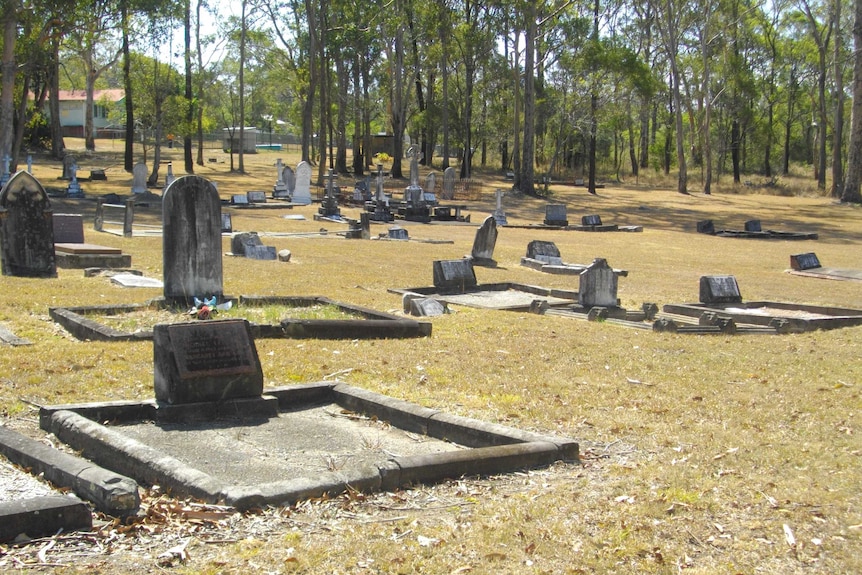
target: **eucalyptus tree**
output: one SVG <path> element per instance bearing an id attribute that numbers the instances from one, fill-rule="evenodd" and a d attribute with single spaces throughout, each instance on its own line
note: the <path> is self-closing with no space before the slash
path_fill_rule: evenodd
<path id="1" fill-rule="evenodd" d="M 13 143 L 14 91 L 17 65 L 15 54 L 17 35 L 18 20 L 23 7 L 20 0 L 4 0 L 2 6 L 3 40 L 2 60 L 0 60 L 0 73 L 2 77 L 0 81 L 0 158 L 11 156 Z"/>
<path id="2" fill-rule="evenodd" d="M 88 9 L 79 11 L 78 20 L 68 33 L 65 47 L 80 59 L 85 69 L 85 121 L 84 130 L 85 146 L 87 150 L 95 150 L 95 135 L 93 119 L 95 83 L 99 76 L 106 70 L 114 66 L 122 53 L 120 22 L 117 13 L 117 6 L 114 0 L 98 0 L 87 5 Z"/>
<path id="3" fill-rule="evenodd" d="M 852 92 L 853 96 L 847 167 L 842 187 L 841 202 L 862 203 L 862 194 L 859 189 L 862 184 L 862 0 L 853 0 L 854 13 L 853 36 L 854 44 Z"/>

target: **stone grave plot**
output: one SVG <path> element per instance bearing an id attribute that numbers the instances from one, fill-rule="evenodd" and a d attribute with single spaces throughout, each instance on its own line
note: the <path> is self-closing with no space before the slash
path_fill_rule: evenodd
<path id="1" fill-rule="evenodd" d="M 862 310 L 767 301 L 743 302 L 735 276 L 703 276 L 700 280 L 700 302 L 695 304 L 667 304 L 663 306 L 663 314 L 653 327 L 658 331 L 698 332 L 719 331 L 727 333 L 757 332 L 766 333 L 795 333 L 862 325 Z"/>
<path id="2" fill-rule="evenodd" d="M 643 232 L 643 226 L 630 225 L 604 224 L 599 214 L 587 215 L 582 216 L 580 225 L 570 225 L 566 227 L 567 230 L 601 232 L 617 231 L 632 232 Z"/>
<path id="3" fill-rule="evenodd" d="M 577 293 L 572 291 L 552 289 L 523 284 L 507 282 L 488 284 L 478 284 L 472 262 L 469 258 L 455 260 L 438 260 L 433 262 L 433 286 L 409 288 L 390 288 L 388 292 L 402 295 L 415 294 L 450 304 L 478 308 L 518 311 L 529 311 L 537 300 L 541 300 L 551 307 L 571 305 L 577 300 Z"/>
<path id="4" fill-rule="evenodd" d="M 123 254 L 121 249 L 102 245 L 88 243 L 84 241 L 83 218 L 78 214 L 54 214 L 53 220 L 55 259 L 58 267 L 79 269 L 94 268 L 128 268 L 131 264 L 131 255 Z"/>
<path id="5" fill-rule="evenodd" d="M 862 270 L 830 268 L 822 266 L 816 254 L 812 252 L 796 254 L 790 256 L 791 269 L 787 270 L 788 273 L 795 275 L 825 279 L 841 280 L 862 281 Z"/>
<path id="6" fill-rule="evenodd" d="M 218 304 L 232 302 L 229 310 L 215 311 L 213 321 L 242 318 L 250 322 L 253 336 L 259 338 L 375 339 L 431 336 L 432 324 L 316 296 L 297 297 L 289 296 L 240 296 L 236 298 L 222 298 Z M 50 317 L 78 339 L 84 341 L 136 341 L 153 339 L 153 328 L 158 324 L 201 321 L 188 309 L 168 305 L 162 297 L 140 304 L 109 305 L 48 308 Z"/>
<path id="7" fill-rule="evenodd" d="M 818 234 L 811 232 L 782 231 L 776 230 L 762 230 L 761 220 L 749 220 L 745 222 L 743 230 L 716 229 L 712 219 L 697 221 L 696 226 L 697 232 L 709 235 L 714 235 L 720 237 L 759 239 L 804 240 L 814 240 L 818 239 Z"/>
<path id="8" fill-rule="evenodd" d="M 448 414 L 341 383 L 331 382 L 263 389 L 263 374 L 249 324 L 244 321 L 159 325 L 154 344 L 154 400 L 49 406 L 40 409 L 40 426 L 92 462 L 147 486 L 157 484 L 174 496 L 196 498 L 245 510 L 270 505 L 287 505 L 305 499 L 352 490 L 372 492 L 469 475 L 495 474 L 578 459 L 578 444 L 571 439 L 537 434 Z"/>
<path id="9" fill-rule="evenodd" d="M 563 263 L 559 249 L 554 242 L 538 240 L 534 240 L 528 243 L 526 256 L 521 258 L 520 265 L 546 273 L 568 275 L 578 275 L 589 267 L 585 264 Z M 628 275 L 628 270 L 614 269 L 616 275 L 624 277 Z"/>
<path id="10" fill-rule="evenodd" d="M 161 196 L 146 192 L 124 199 L 119 196 L 113 195 L 98 198 L 94 218 L 93 230 L 125 237 L 157 237 L 162 235 L 162 224 L 135 222 L 136 213 L 140 216 L 142 211 L 147 220 L 152 220 L 154 216 L 161 217 Z M 152 207 L 152 211 L 147 210 Z"/>

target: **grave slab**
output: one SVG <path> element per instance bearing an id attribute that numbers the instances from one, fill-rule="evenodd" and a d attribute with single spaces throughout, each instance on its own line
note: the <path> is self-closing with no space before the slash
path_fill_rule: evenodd
<path id="1" fill-rule="evenodd" d="M 31 538 L 52 536 L 61 531 L 89 531 L 92 527 L 92 514 L 84 502 L 75 497 L 56 495 L 0 503 L 0 541 L 9 542 L 22 533 Z"/>

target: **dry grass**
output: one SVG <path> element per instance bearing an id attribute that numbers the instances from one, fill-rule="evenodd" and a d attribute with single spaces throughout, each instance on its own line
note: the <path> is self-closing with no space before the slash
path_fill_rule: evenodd
<path id="1" fill-rule="evenodd" d="M 346 500 L 338 512 L 300 505 L 279 527 L 222 547 L 197 545 L 182 573 L 302 572 L 315 573 L 848 573 L 862 572 L 862 497 L 859 490 L 862 422 L 862 327 L 784 336 L 689 336 L 636 331 L 556 317 L 456 308 L 453 314 L 433 319 L 434 333 L 427 339 L 380 341 L 261 340 L 257 344 L 268 386 L 314 381 L 340 371 L 347 382 L 417 403 L 484 420 L 574 437 L 582 443 L 583 463 L 487 480 L 474 479 L 403 493 Z M 862 284 L 797 277 L 784 273 L 790 254 L 813 250 L 827 267 L 861 268 L 862 211 L 810 192 L 794 197 L 747 188 L 681 196 L 671 190 L 628 182 L 589 196 L 584 189 L 551 185 L 554 201 L 566 202 L 570 220 L 595 212 L 607 223 L 644 225 L 643 234 L 556 232 L 501 228 L 495 252 L 497 269 L 476 268 L 479 282 L 515 281 L 551 287 L 576 288 L 573 278 L 541 274 L 517 265 L 530 239 L 554 240 L 567 262 L 588 263 L 597 256 L 631 272 L 619 285 L 623 305 L 697 301 L 698 277 L 708 274 L 735 274 L 745 300 L 772 300 L 862 308 Z M 81 343 L 48 320 L 48 306 L 144 302 L 159 290 L 127 290 L 64 268 L 57 279 L 1 278 L 0 322 L 35 345 L 5 349 L 0 359 L 0 408 L 9 419 L 25 423 L 35 417 L 27 404 L 146 398 L 153 396 L 151 343 Z M 347 241 L 333 238 L 264 238 L 265 243 L 293 251 L 290 264 L 230 258 L 224 260 L 225 294 L 317 295 L 383 310 L 399 309 L 401 301 L 386 288 L 431 285 L 431 260 L 457 258 L 470 252 L 476 227 L 408 225 L 410 237 L 454 240 L 452 244 Z M 695 222 L 708 216 L 721 228 L 741 229 L 744 220 L 760 218 L 767 229 L 818 231 L 819 242 L 772 242 L 711 237 L 695 234 Z M 272 187 L 276 154 L 267 152 L 245 160 L 251 176 L 229 176 L 225 164 L 210 164 L 199 173 L 217 180 L 222 195 Z M 293 209 L 308 221 L 283 220 L 278 212 L 234 212 L 236 230 L 299 232 L 339 227 L 311 220 L 317 206 Z M 161 239 L 116 237 L 87 230 L 87 241 L 120 247 L 147 276 L 161 276 Z M 543 219 L 545 200 L 507 196 L 503 203 L 511 223 L 535 223 Z M 85 183 L 87 194 L 128 193 L 131 180 L 106 156 L 92 160 L 93 167 L 109 166 L 109 182 Z M 129 572 L 151 567 L 152 560 L 131 552 L 90 565 L 90 572 Z M 494 209 L 493 189 L 509 187 L 497 174 L 484 174 L 481 198 L 468 204 L 475 223 Z M 60 167 L 39 165 L 35 175 L 50 184 Z M 74 210 L 77 204 L 57 202 L 55 212 Z M 782 189 L 798 186 L 793 178 Z"/>

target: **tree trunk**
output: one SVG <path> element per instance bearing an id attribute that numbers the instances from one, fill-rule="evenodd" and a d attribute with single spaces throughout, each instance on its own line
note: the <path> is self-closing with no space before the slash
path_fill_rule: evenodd
<path id="1" fill-rule="evenodd" d="M 832 3 L 834 10 L 834 59 L 834 98 L 832 168 L 832 190 L 831 195 L 836 198 L 840 198 L 842 194 L 843 176 L 843 152 L 844 138 L 843 134 L 844 116 L 844 61 L 842 40 L 841 15 L 841 0 L 837 0 Z"/>
<path id="2" fill-rule="evenodd" d="M 238 79 L 239 89 L 238 99 L 239 111 L 239 137 L 238 170 L 240 173 L 244 173 L 245 125 L 245 90 L 244 73 L 246 50 L 247 28 L 247 18 L 248 0 L 241 0 L 241 7 L 240 34 Z"/>
<path id="3" fill-rule="evenodd" d="M 183 141 L 184 167 L 187 174 L 194 174 L 194 164 L 193 160 L 191 127 L 194 121 L 195 115 L 195 107 L 192 81 L 193 77 L 193 73 L 191 59 L 191 23 L 190 0 L 184 0 L 183 12 L 184 24 L 184 54 L 185 76 L 185 91 L 184 95 L 187 107 L 186 114 L 186 125 L 183 131 Z"/>
<path id="4" fill-rule="evenodd" d="M 128 2 L 124 0 L 120 4 L 121 16 L 122 50 L 122 67 L 124 91 L 124 103 L 126 116 L 125 123 L 124 160 L 124 168 L 126 172 L 133 172 L 134 164 L 134 151 L 135 127 L 133 93 L 131 78 L 130 48 L 129 41 L 129 25 Z"/>
<path id="5" fill-rule="evenodd" d="M 535 46 L 537 34 L 537 16 L 535 3 L 529 2 L 525 16 L 525 55 L 524 78 L 524 119 L 523 140 L 520 188 L 521 192 L 530 195 L 536 195 L 535 182 L 535 82 L 534 78 L 535 72 Z"/>
<path id="6" fill-rule="evenodd" d="M 859 189 L 862 184 L 862 0 L 854 0 L 855 18 L 853 27 L 854 47 L 853 96 L 851 115 L 850 141 L 848 147 L 848 160 L 846 173 L 842 188 L 841 202 L 862 203 L 862 194 Z"/>

